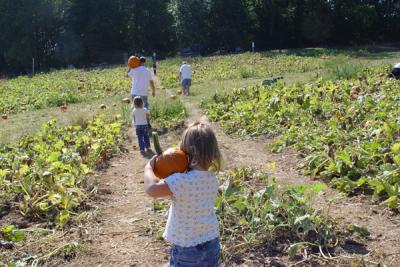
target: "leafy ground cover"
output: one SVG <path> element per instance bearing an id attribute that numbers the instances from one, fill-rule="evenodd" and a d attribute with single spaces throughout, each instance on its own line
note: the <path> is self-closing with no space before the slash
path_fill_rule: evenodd
<path id="1" fill-rule="evenodd" d="M 309 205 L 309 201 L 316 195 L 325 189 L 325 185 L 318 183 L 312 186 L 298 186 L 294 185 L 284 189 L 273 181 L 267 182 L 267 174 L 248 168 L 240 168 L 223 173 L 219 177 L 221 181 L 220 194 L 216 201 L 217 213 L 219 218 L 222 241 L 225 245 L 224 258 L 229 262 L 238 260 L 250 252 L 260 250 L 261 254 L 277 253 L 288 254 L 291 258 L 305 249 L 309 249 L 309 254 L 317 252 L 322 255 L 327 254 L 339 243 L 334 227 L 334 222 L 327 217 L 317 213 Z"/>
<path id="2" fill-rule="evenodd" d="M 117 121 L 109 123 L 98 117 L 83 127 L 79 126 L 71 126 L 58 128 L 54 120 L 42 126 L 42 130 L 35 135 L 21 138 L 18 142 L 2 146 L 0 150 L 0 167 L 1 203 L 2 211 L 16 207 L 26 218 L 52 221 L 60 227 L 66 224 L 74 212 L 87 197 L 86 191 L 92 186 L 86 177 L 93 173 L 92 169 L 103 163 L 112 155 L 119 151 L 118 145 L 121 141 L 121 123 Z"/>
<path id="3" fill-rule="evenodd" d="M 241 264 L 250 262 L 260 264 L 265 263 L 265 258 L 277 256 L 284 257 L 286 261 L 296 261 L 301 258 L 304 263 L 314 263 L 326 260 L 335 262 L 342 260 L 339 256 L 343 251 L 344 237 L 362 242 L 363 238 L 358 227 L 350 224 L 349 229 L 338 230 L 336 222 L 327 215 L 313 209 L 310 204 L 317 195 L 323 193 L 327 186 L 319 182 L 313 185 L 294 185 L 283 187 L 278 184 L 261 171 L 251 168 L 242 167 L 222 172 L 218 176 L 221 185 L 216 203 L 217 214 L 220 225 L 222 248 L 222 256 L 223 262 Z M 161 221 L 151 221 L 148 228 L 148 233 L 157 234 L 160 240 L 165 223 L 165 218 Z M 169 201 L 154 201 L 153 206 L 154 211 L 164 214 Z M 349 257 L 353 260 L 357 259 Z"/>
<path id="4" fill-rule="evenodd" d="M 304 84 L 296 84 L 288 86 L 283 83 L 265 87 L 259 85 L 235 89 L 229 92 L 215 94 L 212 99 L 202 102 L 207 114 L 213 120 L 220 121 L 226 132 L 249 136 L 264 135 L 278 137 L 270 148 L 276 153 L 288 145 L 294 145 L 305 156 L 305 171 L 313 177 L 321 177 L 332 181 L 333 185 L 350 194 L 362 192 L 372 194 L 394 209 L 398 209 L 400 204 L 398 187 L 400 171 L 400 122 L 399 93 L 400 81 L 386 78 L 386 67 L 374 69 L 366 69 L 358 74 L 358 78 L 329 81 L 320 81 Z"/>
<path id="5" fill-rule="evenodd" d="M 42 130 L 35 135 L 23 137 L 18 142 L 0 146 L 0 212 L 2 219 L 1 237 L 0 242 L 3 248 L 2 253 L 6 262 L 12 261 L 7 249 L 13 249 L 17 242 L 22 242 L 26 239 L 33 243 L 32 238 L 39 233 L 51 233 L 53 229 L 62 229 L 68 224 L 79 219 L 88 208 L 87 203 L 89 198 L 96 190 L 96 181 L 93 175 L 93 170 L 105 163 L 105 161 L 120 150 L 119 146 L 122 140 L 121 123 L 118 119 L 106 121 L 100 117 L 88 122 L 85 126 L 69 126 L 58 128 L 55 119 L 42 126 Z M 16 214 L 22 215 L 24 219 L 20 225 L 6 224 L 15 222 Z M 39 230 L 21 229 L 31 225 L 33 221 L 40 225 Z"/>
<path id="6" fill-rule="evenodd" d="M 98 190 L 95 171 L 100 167 L 105 166 L 109 158 L 120 151 L 123 134 L 127 127 L 132 127 L 131 106 L 118 99 L 115 104 L 109 103 L 107 108 L 103 110 L 96 106 L 96 110 L 102 110 L 100 117 L 91 118 L 94 113 L 87 117 L 83 116 L 75 119 L 73 125 L 59 126 L 56 120 L 52 120 L 44 124 L 39 132 L 33 135 L 23 136 L 17 140 L 0 146 L 0 215 L 2 222 L 0 229 L 0 253 L 3 263 L 8 263 L 40 265 L 57 255 L 62 255 L 67 259 L 83 248 L 79 238 L 70 240 L 64 237 L 72 229 L 76 228 L 95 212 L 95 207 L 91 205 L 91 200 L 95 197 Z M 159 97 L 151 98 L 151 121 L 154 128 L 163 131 L 182 125 L 187 115 L 185 108 L 180 100 L 171 100 L 161 93 Z M 111 115 L 110 111 L 119 111 L 122 115 Z"/>

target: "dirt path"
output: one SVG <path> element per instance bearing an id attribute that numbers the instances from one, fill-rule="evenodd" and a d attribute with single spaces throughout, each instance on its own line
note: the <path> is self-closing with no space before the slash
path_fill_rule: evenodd
<path id="1" fill-rule="evenodd" d="M 158 220 L 160 215 L 150 215 L 151 199 L 145 196 L 143 185 L 143 168 L 148 160 L 140 155 L 136 147 L 136 138 L 130 129 L 129 139 L 124 146 L 129 150 L 126 154 L 112 160 L 110 167 L 100 175 L 100 189 L 110 194 L 102 194 L 98 202 L 100 212 L 97 221 L 85 226 L 88 232 L 90 242 L 86 253 L 78 256 L 64 266 L 162 266 L 168 262 L 168 245 L 162 241 L 156 241 L 154 237 L 146 234 L 149 219 Z M 400 266 L 400 216 L 391 216 L 386 208 L 375 205 L 368 197 L 337 197 L 337 191 L 330 189 L 315 201 L 315 207 L 335 217 L 343 229 L 351 223 L 367 226 L 371 234 L 370 239 L 366 247 L 358 247 L 350 244 L 346 254 L 355 252 L 372 255 L 374 259 L 381 258 L 389 266 Z M 276 177 L 280 184 L 307 184 L 314 183 L 311 179 L 302 175 L 297 169 L 297 163 L 301 160 L 293 150 L 289 149 L 279 154 L 267 153 L 264 147 L 269 140 L 265 139 L 245 140 L 227 136 L 217 124 L 211 123 L 217 134 L 220 147 L 224 156 L 227 168 L 243 166 L 253 166 L 267 171 L 271 177 Z M 191 113 L 187 123 L 197 120 L 207 120 L 192 102 L 185 101 L 188 109 Z M 165 146 L 176 141 L 178 136 L 168 136 L 169 140 L 161 139 Z M 275 162 L 277 167 L 273 170 L 268 170 L 267 163 Z M 330 204 L 327 199 L 336 198 Z"/>
<path id="2" fill-rule="evenodd" d="M 110 167 L 100 174 L 100 198 L 97 203 L 101 209 L 96 221 L 84 226 L 87 229 L 89 242 L 87 252 L 79 256 L 64 266 L 160 266 L 167 261 L 168 247 L 161 242 L 155 242 L 154 238 L 146 233 L 149 219 L 157 219 L 157 215 L 151 215 L 149 211 L 151 208 L 152 203 L 151 199 L 145 196 L 143 184 L 143 169 L 148 160 L 141 155 L 136 145 L 136 139 L 131 128 L 128 134 L 129 138 L 124 145 L 128 152 L 119 157 L 113 159 L 110 163 Z"/>

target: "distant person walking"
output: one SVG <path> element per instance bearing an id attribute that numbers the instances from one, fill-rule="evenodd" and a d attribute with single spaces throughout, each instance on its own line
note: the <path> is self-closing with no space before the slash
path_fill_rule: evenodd
<path id="1" fill-rule="evenodd" d="M 156 54 L 157 53 L 153 52 L 152 57 L 152 63 L 154 75 L 156 75 L 156 71 L 157 67 L 156 62 Z"/>
<path id="2" fill-rule="evenodd" d="M 391 71 L 391 76 L 397 78 L 395 79 L 400 79 L 400 63 L 396 63 L 398 64 L 395 64 Z"/>
<path id="3" fill-rule="evenodd" d="M 189 64 L 185 61 L 183 61 L 183 63 L 180 68 L 179 73 L 179 79 L 181 83 L 182 91 L 182 95 L 186 95 L 187 97 L 190 93 L 191 79 L 191 68 Z"/>
<path id="4" fill-rule="evenodd" d="M 136 96 L 140 96 L 144 103 L 144 107 L 148 110 L 148 89 L 149 85 L 151 86 L 152 90 L 152 95 L 154 98 L 155 94 L 155 87 L 152 75 L 151 73 L 145 66 L 146 59 L 143 57 L 140 58 L 140 66 L 133 69 L 131 68 L 128 69 L 127 74 L 128 77 L 132 78 L 132 85 L 131 92 L 132 102 Z"/>

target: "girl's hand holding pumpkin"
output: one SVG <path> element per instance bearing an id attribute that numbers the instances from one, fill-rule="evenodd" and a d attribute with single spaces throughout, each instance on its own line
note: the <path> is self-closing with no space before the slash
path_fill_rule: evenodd
<path id="1" fill-rule="evenodd" d="M 157 156 L 155 154 L 149 161 L 146 165 L 144 169 L 144 186 L 147 194 L 152 197 L 163 197 L 172 196 L 172 192 L 170 190 L 167 184 L 162 180 L 160 180 L 156 175 L 155 177 L 154 170 L 153 170 Z"/>
<path id="2" fill-rule="evenodd" d="M 155 155 L 150 159 L 148 164 L 150 165 L 153 170 L 154 170 L 155 163 L 157 156 L 158 155 Z"/>

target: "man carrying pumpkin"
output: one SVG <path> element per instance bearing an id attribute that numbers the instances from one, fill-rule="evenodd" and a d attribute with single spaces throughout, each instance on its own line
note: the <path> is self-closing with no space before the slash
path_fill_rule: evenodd
<path id="1" fill-rule="evenodd" d="M 146 59 L 144 57 L 140 57 L 140 62 L 138 67 L 132 68 L 130 65 L 127 74 L 128 77 L 132 78 L 132 84 L 131 93 L 132 101 L 136 96 L 140 96 L 144 103 L 144 107 L 148 110 L 148 88 L 150 84 L 152 91 L 152 96 L 155 97 L 155 87 L 152 75 L 151 73 L 145 66 Z"/>

